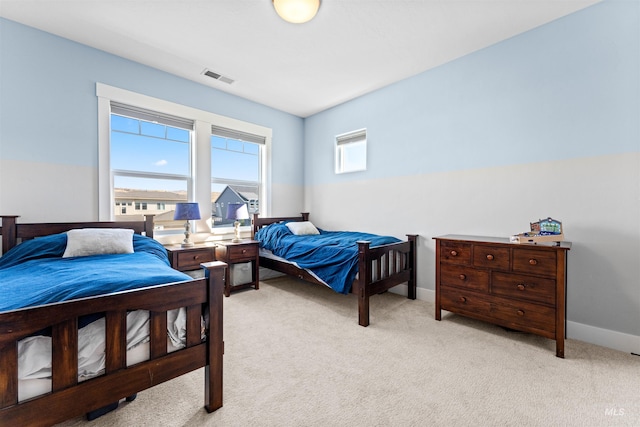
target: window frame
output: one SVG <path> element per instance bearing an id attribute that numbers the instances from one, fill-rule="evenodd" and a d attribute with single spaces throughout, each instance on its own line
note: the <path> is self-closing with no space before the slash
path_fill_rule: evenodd
<path id="1" fill-rule="evenodd" d="M 367 134 L 367 129 L 363 128 L 338 135 L 335 138 L 334 152 L 335 154 L 335 174 L 340 174 L 365 171 L 367 170 L 367 147 L 368 143 Z M 361 144 L 363 145 L 364 154 L 363 164 L 354 168 L 348 169 L 345 168 L 345 152 L 348 147 L 353 147 Z"/>
<path id="2" fill-rule="evenodd" d="M 110 125 L 111 103 L 114 102 L 152 111 L 190 119 L 194 121 L 194 127 L 190 153 L 190 179 L 188 183 L 189 201 L 199 202 L 200 206 L 211 206 L 211 154 L 210 139 L 212 126 L 228 128 L 264 137 L 265 142 L 261 157 L 260 179 L 261 183 L 260 206 L 262 216 L 269 216 L 271 209 L 271 181 L 270 183 L 272 129 L 262 126 L 183 105 L 118 88 L 97 82 L 96 87 L 96 95 L 98 99 L 98 216 L 100 221 L 113 221 L 115 217 L 114 210 L 114 189 L 110 161 Z M 205 219 L 196 222 L 195 233 L 205 231 L 214 234 L 228 234 L 233 227 L 222 227 L 214 229 L 208 225 Z M 209 218 L 208 214 L 202 217 Z"/>

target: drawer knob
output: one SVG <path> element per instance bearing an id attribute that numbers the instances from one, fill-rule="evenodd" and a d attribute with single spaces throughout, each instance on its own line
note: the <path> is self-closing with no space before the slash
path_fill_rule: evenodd
<path id="1" fill-rule="evenodd" d="M 517 287 L 518 290 L 523 291 L 525 290 L 526 284 L 518 284 Z"/>
<path id="2" fill-rule="evenodd" d="M 530 259 L 529 262 L 530 265 L 537 265 L 538 261 L 535 259 Z"/>
<path id="3" fill-rule="evenodd" d="M 453 258 L 454 257 L 458 255 L 457 251 L 453 250 L 451 252 L 450 250 L 450 254 Z"/>
<path id="4" fill-rule="evenodd" d="M 193 258 L 195 260 L 199 259 L 199 255 L 194 255 Z"/>
<path id="5" fill-rule="evenodd" d="M 459 300 L 461 303 L 465 303 L 467 302 L 467 298 L 462 296 L 460 298 L 459 296 Z"/>
<path id="6" fill-rule="evenodd" d="M 486 257 L 486 259 L 491 261 L 492 259 L 493 261 L 494 257 L 492 254 L 487 254 Z"/>
<path id="7" fill-rule="evenodd" d="M 460 274 L 459 277 L 460 280 L 466 280 L 466 275 L 464 274 Z"/>
<path id="8" fill-rule="evenodd" d="M 244 248 L 242 251 L 243 254 L 247 252 L 246 248 L 245 250 Z"/>
<path id="9" fill-rule="evenodd" d="M 524 316 L 525 312 L 522 310 L 517 310 L 517 314 L 520 316 Z"/>

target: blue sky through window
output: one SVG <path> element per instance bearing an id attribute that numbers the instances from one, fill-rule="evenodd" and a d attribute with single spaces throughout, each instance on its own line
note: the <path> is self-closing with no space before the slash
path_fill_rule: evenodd
<path id="1" fill-rule="evenodd" d="M 190 141 L 191 132 L 187 130 L 112 114 L 111 119 L 111 169 L 116 170 L 138 172 L 146 172 L 156 174 L 189 176 Z M 212 153 L 211 157 L 212 175 L 214 179 L 259 182 L 259 145 L 237 140 L 211 136 Z M 186 180 L 155 179 L 115 176 L 114 187 L 147 190 L 186 191 Z M 214 184 L 211 191 L 223 191 L 225 184 Z"/>

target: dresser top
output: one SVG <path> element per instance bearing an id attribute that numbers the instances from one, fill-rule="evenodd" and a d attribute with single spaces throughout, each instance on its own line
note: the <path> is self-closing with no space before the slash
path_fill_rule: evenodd
<path id="1" fill-rule="evenodd" d="M 494 243 L 507 244 L 525 247 L 547 247 L 563 249 L 567 250 L 571 248 L 572 243 L 567 241 L 555 242 L 525 243 L 515 243 L 510 241 L 510 238 L 506 237 L 478 236 L 468 235 L 447 234 L 441 236 L 433 237 L 433 239 L 440 240 L 448 240 L 463 241 L 477 243 Z"/>

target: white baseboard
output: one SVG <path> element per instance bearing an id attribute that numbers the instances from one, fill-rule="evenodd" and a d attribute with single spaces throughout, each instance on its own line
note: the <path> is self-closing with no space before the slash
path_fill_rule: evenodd
<path id="1" fill-rule="evenodd" d="M 640 354 L 640 336 L 637 336 L 616 331 L 604 329 L 571 321 L 567 321 L 566 330 L 566 337 L 606 347 L 630 353 Z"/>
<path id="2" fill-rule="evenodd" d="M 629 353 L 640 354 L 640 336 L 637 336 L 616 331 L 604 329 L 571 321 L 567 321 L 566 328 L 566 337 L 569 338 L 594 344 Z M 418 287 L 417 290 L 417 299 L 434 303 L 435 301 L 435 291 Z M 389 291 L 405 296 L 407 295 L 407 285 L 398 285 Z"/>

